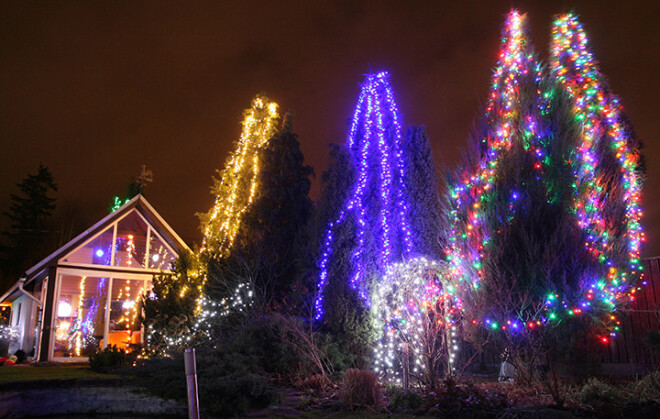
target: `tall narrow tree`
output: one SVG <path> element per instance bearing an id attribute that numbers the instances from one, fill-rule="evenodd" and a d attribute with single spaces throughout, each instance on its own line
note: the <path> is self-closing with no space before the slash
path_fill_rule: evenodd
<path id="1" fill-rule="evenodd" d="M 598 299 L 613 310 L 633 298 L 637 289 L 636 284 L 643 268 L 640 258 L 640 249 L 644 236 L 641 226 L 641 185 L 644 172 L 640 144 L 634 134 L 617 97 L 610 92 L 607 84 L 590 49 L 586 34 L 576 16 L 569 13 L 557 17 L 552 28 L 551 68 L 552 74 L 569 94 L 572 100 L 574 116 L 583 128 L 576 156 L 573 210 L 577 217 L 577 224 L 586 234 L 584 245 L 593 258 L 601 262 L 603 266 L 590 282 L 590 287 L 582 302 Z"/>
<path id="2" fill-rule="evenodd" d="M 441 238 L 441 221 L 439 185 L 432 151 L 429 140 L 423 127 L 412 126 L 408 128 L 403 146 L 406 172 L 405 182 L 405 190 L 407 205 L 407 218 L 410 225 L 410 234 L 414 239 L 412 245 L 412 253 L 433 260 L 440 260 L 442 255 Z"/>
<path id="3" fill-rule="evenodd" d="M 226 259 L 238 258 L 251 267 L 251 284 L 264 303 L 276 308 L 284 308 L 295 296 L 291 295 L 292 288 L 300 278 L 300 266 L 299 259 L 302 248 L 301 235 L 312 215 L 313 205 L 308 195 L 311 184 L 312 168 L 306 164 L 296 135 L 292 130 L 291 117 L 288 113 L 283 127 L 270 139 L 261 152 L 259 174 L 259 186 L 255 193 L 252 205 L 244 212 L 242 228 L 238 231 L 232 252 L 236 255 L 229 255 Z M 232 263 L 228 260 L 220 263 Z"/>
<path id="4" fill-rule="evenodd" d="M 0 286 L 0 290 L 9 285 L 32 264 L 37 262 L 39 258 L 47 254 L 49 244 L 46 239 L 52 231 L 48 231 L 47 222 L 55 208 L 55 199 L 49 195 L 51 191 L 56 192 L 58 187 L 49 169 L 45 165 L 40 164 L 36 174 L 30 174 L 17 185 L 21 194 L 11 194 L 11 204 L 8 212 L 3 213 L 10 219 L 10 227 L 2 234 L 7 240 L 7 244 L 0 247 L 2 254 L 2 267 L 5 283 Z"/>
<path id="5" fill-rule="evenodd" d="M 354 222 L 356 242 L 352 252 L 350 285 L 364 300 L 368 300 L 368 277 L 412 250 L 412 240 L 407 219 L 407 203 L 404 190 L 405 166 L 402 144 L 401 125 L 388 73 L 369 74 L 363 83 L 346 144 L 356 176 L 352 191 L 340 212 L 329 225 L 325 235 L 319 264 L 320 276 L 318 286 L 318 294 L 315 304 L 315 318 L 323 316 L 323 291 L 328 281 L 328 273 L 332 263 L 334 231 L 345 222 Z"/>
<path id="6" fill-rule="evenodd" d="M 491 90 L 485 112 L 472 141 L 470 150 L 463 165 L 450 182 L 449 233 L 448 257 L 455 281 L 467 289 L 478 290 L 487 272 L 483 265 L 492 246 L 493 236 L 499 233 L 500 228 L 513 218 L 518 207 L 516 188 L 523 188 L 522 184 L 506 184 L 500 173 L 516 142 L 520 142 L 525 152 L 532 147 L 531 143 L 538 134 L 538 119 L 537 94 L 542 75 L 540 67 L 533 53 L 525 27 L 525 16 L 513 10 L 508 17 L 503 30 L 500 57 L 494 72 Z M 496 225 L 492 225 L 486 217 L 490 211 L 498 211 L 495 216 Z M 504 201 L 504 206 L 498 206 L 499 201 Z M 539 164 L 535 169 L 542 169 Z"/>
<path id="7" fill-rule="evenodd" d="M 208 213 L 200 215 L 201 225 L 204 236 L 200 254 L 207 259 L 214 259 L 221 258 L 229 254 L 242 222 L 245 213 L 253 203 L 255 195 L 259 187 L 259 174 L 261 163 L 261 151 L 275 132 L 278 119 L 277 104 L 268 100 L 266 96 L 256 96 L 250 109 L 246 110 L 243 122 L 243 130 L 234 151 L 228 159 L 223 170 L 219 173 L 219 177 L 215 179 L 212 191 L 216 198 L 213 207 Z"/>

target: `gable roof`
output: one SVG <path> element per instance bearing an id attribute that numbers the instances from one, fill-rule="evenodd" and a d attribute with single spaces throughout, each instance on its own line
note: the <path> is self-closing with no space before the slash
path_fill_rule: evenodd
<path id="1" fill-rule="evenodd" d="M 107 215 L 95 224 L 27 270 L 25 274 L 27 280 L 26 284 L 38 279 L 44 277 L 49 266 L 56 264 L 58 260 L 93 236 L 100 232 L 135 208 L 154 228 L 160 232 L 162 237 L 167 243 L 171 247 L 176 251 L 185 250 L 191 250 L 187 245 L 142 195 L 138 194 L 128 202 L 115 211 Z"/>

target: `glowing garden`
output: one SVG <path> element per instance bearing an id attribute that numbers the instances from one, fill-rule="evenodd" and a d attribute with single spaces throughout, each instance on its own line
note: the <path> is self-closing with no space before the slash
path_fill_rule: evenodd
<path id="1" fill-rule="evenodd" d="M 568 336 L 577 336 L 595 350 L 617 338 L 622 323 L 619 315 L 642 288 L 644 273 L 639 250 L 644 237 L 640 224 L 641 167 L 639 146 L 616 98 L 608 89 L 578 19 L 570 14 L 558 16 L 552 27 L 552 44 L 547 63 L 541 61 L 528 38 L 526 16 L 514 11 L 507 15 L 487 102 L 471 136 L 463 164 L 443 175 L 447 191 L 441 194 L 428 139 L 420 126 L 404 129 L 390 75 L 385 71 L 365 76 L 344 144 L 332 148 L 332 164 L 323 177 L 323 191 L 314 214 L 306 196 L 309 187 L 289 117 L 280 124 L 276 104 L 259 95 L 246 113 L 241 137 L 214 185 L 215 207 L 201 215 L 204 243 L 177 277 L 161 287 L 190 300 L 191 314 L 185 333 L 166 334 L 164 326 L 152 330 L 153 355 L 174 353 L 194 341 L 213 343 L 233 319 L 250 315 L 267 325 L 275 320 L 277 333 L 295 346 L 317 377 L 329 377 L 348 366 L 372 371 L 384 383 L 438 391 L 446 380 L 457 380 L 470 369 L 476 355 L 485 350 L 506 351 L 519 383 L 543 382 L 558 405 L 565 403 L 560 380 L 567 354 L 576 348 L 564 344 Z M 298 194 L 300 202 L 287 202 L 267 188 L 267 184 L 289 187 L 288 197 Z M 296 168 L 276 149 L 287 144 L 287 152 L 296 154 Z M 316 262 L 295 270 L 302 254 Z M 285 160 L 288 170 L 298 173 L 298 183 L 282 173 Z M 333 359 L 332 350 L 350 354 L 350 361 Z M 310 240 L 300 247 L 300 236 Z"/>

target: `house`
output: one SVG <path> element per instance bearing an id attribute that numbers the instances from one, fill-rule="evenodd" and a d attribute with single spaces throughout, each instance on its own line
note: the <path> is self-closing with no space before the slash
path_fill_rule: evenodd
<path id="1" fill-rule="evenodd" d="M 81 361 L 98 348 L 113 345 L 123 348 L 142 343 L 144 339 L 143 329 L 139 320 L 140 310 L 139 299 L 150 292 L 154 274 L 171 273 L 171 266 L 178 252 L 190 249 L 141 194 L 137 196 L 26 271 L 25 275 L 0 298 L 0 304 L 11 304 L 10 324 L 19 336 L 9 349 L 11 353 L 21 348 L 31 359 L 42 361 Z"/>

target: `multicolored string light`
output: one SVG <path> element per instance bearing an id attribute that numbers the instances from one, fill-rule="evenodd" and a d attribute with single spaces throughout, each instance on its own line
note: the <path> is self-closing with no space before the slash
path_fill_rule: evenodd
<path id="1" fill-rule="evenodd" d="M 508 16 L 502 33 L 502 45 L 497 66 L 494 72 L 492 86 L 486 111 L 487 126 L 481 140 L 481 159 L 472 167 L 468 167 L 462 174 L 462 179 L 450 186 L 451 214 L 452 221 L 449 246 L 447 250 L 447 255 L 454 278 L 468 288 L 478 289 L 484 274 L 482 263 L 484 252 L 491 240 L 491 233 L 484 219 L 483 205 L 492 191 L 501 157 L 513 144 L 513 138 L 517 137 L 519 131 L 524 131 L 528 149 L 535 143 L 537 121 L 521 107 L 521 78 L 531 76 L 538 85 L 542 75 L 540 66 L 532 52 L 525 26 L 526 15 L 522 15 L 514 10 Z M 511 195 L 511 212 L 519 195 L 514 191 Z M 541 160 L 543 151 L 535 144 L 533 150 Z"/>
<path id="2" fill-rule="evenodd" d="M 553 24 L 552 33 L 551 68 L 552 74 L 568 92 L 573 101 L 573 108 L 575 116 L 582 126 L 582 139 L 575 171 L 575 196 L 574 209 L 579 227 L 587 233 L 586 249 L 607 268 L 604 277 L 595 278 L 586 297 L 590 299 L 598 298 L 613 310 L 626 301 L 633 299 L 637 289 L 634 282 L 638 277 L 643 276 L 640 255 L 640 247 L 644 237 L 640 222 L 642 216 L 641 203 L 640 149 L 624 119 L 619 99 L 610 92 L 596 61 L 589 48 L 586 34 L 574 13 L 559 15 Z M 616 237 L 623 237 L 627 248 L 627 255 L 616 250 Z M 613 154 L 617 165 L 613 170 L 604 163 L 606 153 Z M 625 208 L 625 220 L 621 220 L 620 216 L 613 208 L 622 204 Z"/>
<path id="3" fill-rule="evenodd" d="M 582 128 L 582 141 L 575 166 L 574 207 L 578 225 L 587 235 L 585 247 L 605 268 L 600 276 L 593 278 L 581 306 L 590 306 L 592 301 L 598 301 L 610 310 L 614 311 L 635 298 L 637 279 L 643 277 L 640 250 L 644 237 L 640 222 L 642 216 L 641 203 L 641 178 L 639 172 L 640 151 L 639 146 L 625 121 L 618 98 L 609 92 L 608 86 L 588 45 L 587 37 L 575 14 L 568 13 L 557 17 L 553 25 L 553 32 L 551 69 L 554 76 L 568 92 L 573 101 L 573 111 Z M 614 313 L 609 315 L 610 336 L 616 336 L 621 322 Z M 621 219 L 616 207 L 625 207 L 625 221 Z M 628 253 L 617 250 L 622 241 Z M 601 340 L 607 344 L 608 336 L 602 336 Z M 611 161 L 616 161 L 616 167 L 611 167 Z M 614 157 L 607 159 L 607 153 Z"/>
<path id="4" fill-rule="evenodd" d="M 596 264 L 603 264 L 602 274 L 585 280 L 583 295 L 573 302 L 553 290 L 541 297 L 535 309 L 527 313 L 501 313 L 504 317 L 498 319 L 491 317 L 472 321 L 481 322 L 491 330 L 523 331 L 529 330 L 603 306 L 612 311 L 634 296 L 636 289 L 631 282 L 641 274 L 640 243 L 644 239 L 640 224 L 641 212 L 640 206 L 641 180 L 639 174 L 639 150 L 622 116 L 618 99 L 610 94 L 587 46 L 586 36 L 573 14 L 559 16 L 553 27 L 551 74 L 569 93 L 574 105 L 573 111 L 582 128 L 582 143 L 577 152 L 578 162 L 569 161 L 575 168 L 573 213 L 577 224 L 587 235 L 586 247 L 593 256 Z M 536 177 L 548 186 L 548 199 L 552 200 L 551 182 L 543 177 L 552 134 L 538 131 L 549 108 L 551 91 L 539 89 L 543 75 L 538 64 L 532 62 L 529 43 L 523 29 L 524 17 L 513 10 L 508 17 L 503 34 L 503 47 L 495 74 L 486 117 L 488 128 L 482 140 L 482 159 L 463 173 L 463 178 L 450 189 L 452 228 L 448 256 L 454 277 L 477 288 L 484 274 L 482 260 L 494 233 L 484 224 L 482 204 L 488 201 L 490 192 L 495 184 L 502 154 L 512 146 L 511 136 L 519 137 L 524 150 L 534 153 Z M 521 104 L 520 82 L 534 67 L 536 74 L 538 114 L 520 112 L 531 107 Z M 515 202 L 524 191 L 512 188 L 507 222 L 514 220 L 516 208 Z M 619 165 L 613 170 L 604 164 L 604 150 L 608 150 Z M 607 314 L 613 335 L 621 323 L 614 315 Z M 616 251 L 622 236 L 627 241 L 627 252 Z M 616 212 L 617 205 L 625 207 L 625 221 Z"/>
<path id="5" fill-rule="evenodd" d="M 253 100 L 251 109 L 246 110 L 243 125 L 243 129 L 235 151 L 231 155 L 215 184 L 213 190 L 216 196 L 216 200 L 206 219 L 202 221 L 204 237 L 199 254 L 212 258 L 220 258 L 227 255 L 233 244 L 240 227 L 243 216 L 253 201 L 259 185 L 260 151 L 274 134 L 278 122 L 277 104 L 269 101 L 268 97 L 258 96 Z"/>
<path id="6" fill-rule="evenodd" d="M 362 87 L 347 140 L 351 161 L 357 175 L 353 192 L 336 219 L 330 222 L 326 232 L 319 263 L 320 271 L 317 297 L 315 303 L 315 319 L 323 317 L 323 291 L 327 283 L 332 254 L 333 234 L 336 228 L 347 220 L 348 216 L 355 222 L 357 243 L 351 255 L 352 269 L 350 284 L 365 302 L 369 302 L 366 280 L 367 274 L 378 266 L 384 267 L 412 251 L 413 243 L 406 215 L 408 208 L 404 195 L 403 180 L 405 176 L 400 118 L 387 72 L 368 75 Z"/>

